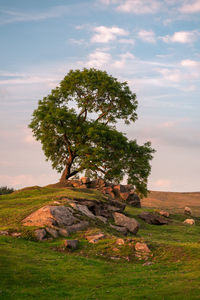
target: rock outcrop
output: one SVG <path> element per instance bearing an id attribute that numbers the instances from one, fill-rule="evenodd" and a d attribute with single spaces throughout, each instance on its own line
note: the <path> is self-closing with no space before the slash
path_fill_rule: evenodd
<path id="1" fill-rule="evenodd" d="M 141 204 L 139 196 L 135 193 L 132 186 L 130 185 L 122 185 L 120 184 L 116 185 L 105 182 L 103 179 L 99 178 L 100 179 L 91 180 L 87 177 L 81 177 L 80 180 L 76 179 L 76 180 L 73 179 L 66 181 L 65 186 L 69 187 L 82 188 L 91 188 L 100 190 L 100 191 L 111 199 L 118 200 L 125 202 L 132 206 L 141 208 Z"/>

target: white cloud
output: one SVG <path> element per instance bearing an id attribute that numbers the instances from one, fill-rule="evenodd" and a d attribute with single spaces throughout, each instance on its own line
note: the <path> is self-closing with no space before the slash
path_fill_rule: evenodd
<path id="1" fill-rule="evenodd" d="M 186 14 L 190 13 L 188 14 L 192 13 L 196 13 L 200 12 L 200 0 L 195 0 L 197 1 L 188 1 L 182 5 L 182 7 L 180 9 L 181 12 Z"/>
<path id="2" fill-rule="evenodd" d="M 117 60 L 113 62 L 112 66 L 115 68 L 124 68 L 129 60 L 129 62 L 132 61 L 135 57 L 132 53 L 128 52 L 125 53 L 120 55 L 120 60 Z"/>
<path id="3" fill-rule="evenodd" d="M 199 78 L 200 75 L 199 72 L 191 72 L 189 73 L 185 71 L 185 72 L 181 69 L 173 68 L 175 69 L 163 68 L 158 68 L 157 71 L 162 75 L 165 80 L 173 82 L 180 82 L 186 80 L 190 80 Z"/>
<path id="4" fill-rule="evenodd" d="M 181 43 L 191 43 L 195 41 L 198 37 L 199 34 L 198 31 L 194 30 L 195 31 L 184 31 L 176 32 L 172 35 L 167 35 L 163 37 L 162 36 L 162 40 L 166 43 L 174 42 Z"/>
<path id="5" fill-rule="evenodd" d="M 95 34 L 91 39 L 91 42 L 94 43 L 107 43 L 111 41 L 116 40 L 117 36 L 127 36 L 129 33 L 123 29 L 118 27 L 112 27 L 100 26 L 94 28 Z"/>
<path id="6" fill-rule="evenodd" d="M 191 60 L 189 59 L 185 59 L 187 60 L 182 60 L 181 62 L 181 66 L 186 67 L 190 67 L 188 68 L 193 67 L 191 68 L 195 67 L 199 67 L 200 66 L 200 62 L 198 61 Z"/>
<path id="7" fill-rule="evenodd" d="M 37 143 L 34 137 L 33 137 L 31 129 L 26 128 L 26 129 L 23 130 L 24 133 L 23 142 L 26 144 L 32 145 Z"/>
<path id="8" fill-rule="evenodd" d="M 138 33 L 138 37 L 145 42 L 151 43 L 155 43 L 156 41 L 155 33 L 151 30 L 140 30 Z"/>
<path id="9" fill-rule="evenodd" d="M 159 10 L 161 6 L 159 1 L 155 0 L 127 0 L 123 1 L 120 1 L 121 5 L 117 6 L 117 10 L 120 11 L 127 13 L 140 14 L 148 14 L 155 13 Z"/>
<path id="10" fill-rule="evenodd" d="M 112 59 L 110 54 L 101 50 L 97 49 L 92 53 L 90 55 L 89 53 L 88 60 L 86 63 L 88 67 L 93 67 L 100 68 L 107 65 L 111 60 Z"/>
<path id="11" fill-rule="evenodd" d="M 38 21 L 47 19 L 52 18 L 60 17 L 63 15 L 64 15 L 69 12 L 69 7 L 67 6 L 57 6 L 50 8 L 43 12 L 37 12 L 39 11 L 31 12 L 23 12 L 11 10 L 1 10 L 2 17 L 0 21 L 0 24 L 6 24 L 18 22 L 23 22 Z"/>

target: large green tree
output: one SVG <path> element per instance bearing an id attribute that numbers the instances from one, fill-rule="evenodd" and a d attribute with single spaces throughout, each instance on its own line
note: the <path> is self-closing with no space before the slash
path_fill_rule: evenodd
<path id="1" fill-rule="evenodd" d="M 126 174 L 128 178 L 128 183 L 132 184 L 137 192 L 141 195 L 145 195 L 147 191 L 147 179 L 151 171 L 150 162 L 154 151 L 149 142 L 141 146 L 134 140 L 128 140 L 124 134 L 116 130 L 115 124 L 119 119 L 124 120 L 125 124 L 130 124 L 136 120 L 137 116 L 136 112 L 137 102 L 135 93 L 132 93 L 126 82 L 120 82 L 115 78 L 102 71 L 94 69 L 84 69 L 82 70 L 71 70 L 64 78 L 56 89 L 52 90 L 51 94 L 39 101 L 38 106 L 33 113 L 33 117 L 29 127 L 31 128 L 36 139 L 41 141 L 46 158 L 52 162 L 52 167 L 59 172 L 63 172 L 60 181 L 64 181 L 80 172 L 89 171 L 92 176 L 100 176 L 109 181 L 119 182 Z"/>

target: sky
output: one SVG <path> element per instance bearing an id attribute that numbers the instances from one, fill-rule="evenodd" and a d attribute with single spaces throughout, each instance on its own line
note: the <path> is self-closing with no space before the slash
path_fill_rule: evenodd
<path id="1" fill-rule="evenodd" d="M 200 191 L 200 45 L 200 0 L 64 0 L 0 0 L 0 155 L 0 186 L 5 185 L 16 188 L 37 185 L 41 186 L 57 182 L 60 176 L 45 159 L 40 142 L 35 141 L 28 126 L 31 120 L 33 111 L 37 106 L 38 100 L 48 95 L 59 83 L 71 69 L 94 68 L 105 70 L 120 81 L 127 81 L 131 90 L 137 94 L 138 106 L 138 120 L 133 124 L 127 126 L 122 122 L 118 122 L 117 127 L 131 139 L 136 139 L 140 145 L 149 140 L 156 151 L 152 163 L 152 170 L 149 178 L 148 189 L 153 190 L 172 191 L 179 192 Z"/>

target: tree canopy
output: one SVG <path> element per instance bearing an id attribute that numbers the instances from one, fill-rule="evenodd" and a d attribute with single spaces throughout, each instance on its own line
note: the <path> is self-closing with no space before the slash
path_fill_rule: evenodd
<path id="1" fill-rule="evenodd" d="M 150 173 L 151 168 L 150 163 L 154 151 L 151 147 L 150 141 L 141 146 L 137 144 L 136 140 L 128 140 L 124 134 L 116 130 L 115 124 L 119 120 L 124 120 L 125 124 L 130 124 L 137 119 L 136 109 L 137 105 L 136 95 L 129 88 L 126 82 L 120 82 L 115 78 L 109 75 L 104 71 L 93 69 L 84 69 L 82 70 L 71 70 L 64 78 L 56 89 L 52 90 L 49 95 L 38 102 L 38 106 L 33 113 L 33 117 L 29 126 L 32 130 L 34 135 L 37 140 L 41 141 L 46 158 L 51 161 L 53 168 L 62 173 L 60 181 L 64 181 L 80 172 L 87 171 L 93 176 L 99 176 L 111 182 L 120 182 L 126 174 L 128 178 L 128 183 L 133 185 L 136 191 L 141 195 L 145 195 L 147 191 L 147 179 Z"/>

